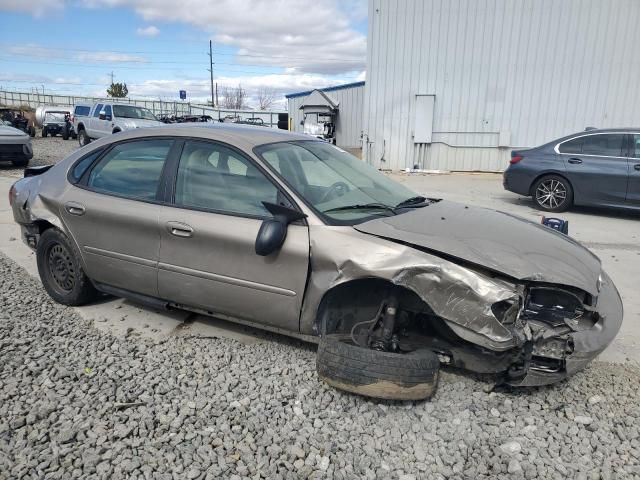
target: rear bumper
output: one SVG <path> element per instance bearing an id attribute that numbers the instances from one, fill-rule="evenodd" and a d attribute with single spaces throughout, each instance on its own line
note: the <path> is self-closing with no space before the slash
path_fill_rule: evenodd
<path id="1" fill-rule="evenodd" d="M 31 143 L 26 143 L 22 144 L 18 143 L 8 144 L 0 144 L 0 161 L 12 161 L 29 160 L 33 158 L 33 151 Z"/>
<path id="2" fill-rule="evenodd" d="M 529 196 L 530 194 L 531 179 L 529 175 L 519 171 L 511 166 L 503 172 L 503 187 L 505 190 L 525 196 Z"/>
<path id="3" fill-rule="evenodd" d="M 531 365 L 527 373 L 523 378 L 512 381 L 507 381 L 510 385 L 519 386 L 539 386 L 559 382 L 581 370 L 607 347 L 613 340 L 620 329 L 623 319 L 623 306 L 621 298 L 617 289 L 607 274 L 602 271 L 602 287 L 598 299 L 596 307 L 600 317 L 597 323 L 590 329 L 576 332 L 571 335 L 575 350 L 566 358 L 564 370 L 559 372 L 548 372 L 537 370 L 535 364 Z"/>

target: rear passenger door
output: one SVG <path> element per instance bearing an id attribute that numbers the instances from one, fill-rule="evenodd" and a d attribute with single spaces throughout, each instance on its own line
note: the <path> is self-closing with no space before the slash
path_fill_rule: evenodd
<path id="1" fill-rule="evenodd" d="M 624 203 L 626 199 L 628 178 L 629 174 L 626 147 L 626 133 L 595 133 L 577 137 L 561 143 L 556 147 L 563 158 L 567 175 L 574 189 L 574 198 L 577 204 L 590 204 L 619 205 Z"/>
<path id="2" fill-rule="evenodd" d="M 157 265 L 160 245 L 159 220 L 161 209 L 161 181 L 164 164 L 175 142 L 169 138 L 150 138 L 119 143 L 91 158 L 79 162 L 70 173 L 75 182 L 63 195 L 63 210 L 61 214 L 64 223 L 80 250 L 84 261 L 86 274 L 95 281 L 145 295 L 157 296 Z"/>
<path id="3" fill-rule="evenodd" d="M 627 198 L 627 202 L 635 206 L 640 206 L 640 133 L 634 133 L 629 136 L 631 142 L 628 163 L 629 161 L 629 178 Z"/>
<path id="4" fill-rule="evenodd" d="M 294 207 L 271 178 L 246 155 L 231 147 L 216 142 L 186 141 L 178 164 L 174 171 L 173 206 L 164 207 L 161 214 L 161 245 L 158 278 L 160 296 L 182 305 L 196 307 L 213 314 L 224 315 L 294 331 L 299 331 L 299 317 L 307 277 L 309 258 L 309 243 L 308 228 L 304 222 L 289 224 L 285 242 L 278 251 L 265 257 L 255 254 L 255 242 L 258 231 L 264 219 L 271 218 L 271 214 L 264 208 L 263 201 Z"/>

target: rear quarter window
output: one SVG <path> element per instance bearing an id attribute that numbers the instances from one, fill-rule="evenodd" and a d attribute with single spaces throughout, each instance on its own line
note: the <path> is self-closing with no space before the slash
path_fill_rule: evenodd
<path id="1" fill-rule="evenodd" d="M 88 116 L 90 112 L 90 107 L 88 106 L 76 106 L 74 110 L 74 115 L 77 116 Z"/>

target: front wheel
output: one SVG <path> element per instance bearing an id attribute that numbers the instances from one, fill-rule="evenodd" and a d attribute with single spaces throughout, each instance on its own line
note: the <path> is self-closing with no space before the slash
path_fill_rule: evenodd
<path id="1" fill-rule="evenodd" d="M 42 131 L 42 137 L 47 137 L 47 133 L 48 133 L 46 128 L 43 128 Z"/>
<path id="2" fill-rule="evenodd" d="M 546 175 L 537 180 L 532 188 L 532 195 L 534 202 L 539 209 L 551 212 L 561 212 L 567 210 L 573 203 L 573 190 L 569 181 L 562 177 L 557 175 Z"/>
<path id="3" fill-rule="evenodd" d="M 439 369 L 439 361 L 435 353 L 427 349 L 421 349 L 405 353 L 384 352 L 356 345 L 350 340 L 338 335 L 326 335 L 320 339 L 317 355 L 317 371 L 320 378 L 330 385 L 338 389 L 373 398 L 400 400 L 420 400 L 430 398 L 435 392 L 437 386 Z"/>
<path id="4" fill-rule="evenodd" d="M 83 271 L 79 255 L 66 235 L 59 230 L 52 228 L 47 230 L 41 235 L 37 246 L 36 255 L 39 274 L 44 287 L 48 294 L 57 302 L 65 305 L 76 306 L 85 304 L 95 299 L 98 293 L 89 279 Z"/>
<path id="5" fill-rule="evenodd" d="M 78 132 L 78 137 L 79 145 L 82 147 L 89 144 L 91 140 L 84 129 L 83 129 Z"/>

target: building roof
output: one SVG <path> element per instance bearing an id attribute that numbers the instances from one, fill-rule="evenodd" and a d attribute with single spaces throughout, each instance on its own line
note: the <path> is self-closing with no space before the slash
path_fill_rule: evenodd
<path id="1" fill-rule="evenodd" d="M 355 82 L 341 85 L 324 88 L 316 90 L 323 92 L 328 92 L 345 89 L 352 88 L 360 87 L 365 85 L 365 81 L 358 81 L 360 82 Z M 285 95 L 286 99 L 300 97 L 310 95 L 315 89 L 311 90 L 295 93 Z"/>

